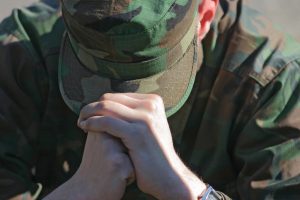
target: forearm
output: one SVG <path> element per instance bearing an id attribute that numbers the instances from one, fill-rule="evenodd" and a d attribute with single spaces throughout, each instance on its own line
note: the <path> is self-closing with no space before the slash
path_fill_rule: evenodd
<path id="1" fill-rule="evenodd" d="M 86 180 L 84 176 L 79 175 L 75 175 L 70 179 L 66 182 L 57 188 L 51 193 L 46 197 L 42 200 L 74 200 L 72 199 L 81 200 L 99 200 L 103 199 L 108 200 L 117 200 L 121 199 L 121 198 L 124 193 L 126 186 L 126 182 L 119 182 L 121 181 L 116 182 L 112 181 L 110 184 L 106 182 L 102 184 L 97 182 L 98 183 L 93 183 L 93 180 Z"/>
<path id="2" fill-rule="evenodd" d="M 118 149 L 119 142 L 117 142 L 111 137 L 107 135 L 98 133 L 89 133 L 86 142 L 85 149 L 81 164 L 77 171 L 70 179 L 47 196 L 44 200 L 74 200 L 72 199 L 81 200 L 118 200 L 122 198 L 126 188 L 126 180 L 133 169 L 129 162 L 129 158 Z"/>
<path id="3" fill-rule="evenodd" d="M 196 176 L 192 176 L 188 175 L 190 177 L 177 177 L 181 179 L 179 183 L 177 185 L 170 189 L 171 188 L 165 188 L 165 193 L 158 197 L 159 200 L 175 199 L 186 200 L 197 200 L 201 195 L 201 194 L 205 192 L 206 188 L 205 184 L 198 178 Z"/>
<path id="4" fill-rule="evenodd" d="M 200 195 L 206 190 L 206 184 L 184 164 L 175 152 L 170 155 L 172 162 L 170 162 L 171 166 L 168 167 L 167 170 L 161 170 L 165 175 L 164 179 L 160 179 L 156 184 L 159 189 L 156 194 L 150 194 L 155 196 L 158 200 L 176 199 L 185 200 L 197 200 Z"/>
<path id="5" fill-rule="evenodd" d="M 177 169 L 177 173 L 173 175 L 175 176 L 172 182 L 175 183 L 171 186 L 167 186 L 166 184 L 162 191 L 165 191 L 157 198 L 160 200 L 174 199 L 183 200 L 199 200 L 197 199 L 205 200 L 209 199 L 208 197 L 204 197 L 208 192 L 208 186 L 182 162 L 179 157 L 173 157 L 176 162 L 174 162 L 173 169 Z M 212 193 L 214 197 L 219 200 L 231 200 L 231 198 L 221 192 L 216 191 Z"/>
<path id="6" fill-rule="evenodd" d="M 84 190 L 81 188 L 79 188 L 79 186 L 72 178 L 66 182 L 54 190 L 54 191 L 44 198 L 42 199 L 45 200 L 69 200 L 74 199 L 81 200 L 88 199 L 86 195 Z"/>

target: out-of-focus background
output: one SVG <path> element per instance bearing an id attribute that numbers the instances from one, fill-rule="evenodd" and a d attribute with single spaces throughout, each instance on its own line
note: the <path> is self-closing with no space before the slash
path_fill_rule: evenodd
<path id="1" fill-rule="evenodd" d="M 0 3 L 0 18 L 1 20 L 5 17 L 10 14 L 12 9 L 17 7 L 21 7 L 24 6 L 29 5 L 33 2 L 35 2 L 35 0 L 1 0 Z"/>
<path id="2" fill-rule="evenodd" d="M 300 39 L 300 14 L 299 16 L 300 8 L 300 0 L 247 0 L 252 3 L 254 7 L 260 10 L 265 13 L 275 22 L 279 24 L 288 32 Z M 5 16 L 9 15 L 12 9 L 18 7 L 29 5 L 34 2 L 39 0 L 0 0 L 0 20 L 2 20 Z"/>

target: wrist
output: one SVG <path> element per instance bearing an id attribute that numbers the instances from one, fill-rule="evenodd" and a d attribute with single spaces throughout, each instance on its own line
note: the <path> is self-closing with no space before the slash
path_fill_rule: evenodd
<path id="1" fill-rule="evenodd" d="M 71 182 L 75 189 L 76 187 L 78 192 L 79 191 L 80 198 L 76 199 L 83 200 L 96 200 L 100 199 L 111 200 L 116 200 L 121 199 L 124 194 L 126 187 L 126 181 L 122 179 L 121 180 L 119 176 L 115 175 L 113 175 L 109 176 L 109 179 L 105 178 L 108 177 L 103 175 L 100 179 L 96 177 L 100 176 L 101 175 L 94 174 L 94 179 L 91 175 L 89 171 L 88 174 L 86 171 L 82 170 L 78 170 L 72 178 Z"/>
<path id="2" fill-rule="evenodd" d="M 198 200 L 205 192 L 207 188 L 206 184 L 199 178 L 189 170 L 183 178 L 187 188 L 188 194 L 188 196 L 184 199 L 191 200 Z"/>
<path id="3" fill-rule="evenodd" d="M 185 185 L 188 192 L 188 196 L 184 199 L 191 200 L 195 200 L 199 198 L 203 194 L 204 194 L 207 188 L 206 184 L 195 174 L 180 160 L 181 167 L 178 169 L 181 169 L 181 173 L 178 173 L 180 177 L 181 180 L 183 180 L 184 184 Z"/>
<path id="4" fill-rule="evenodd" d="M 68 182 L 68 186 L 70 189 L 71 187 L 74 192 L 78 200 L 95 200 L 99 198 L 100 195 L 101 197 L 102 189 L 101 184 L 97 184 L 93 181 L 95 180 L 90 180 L 86 178 L 86 174 L 79 171 L 77 171 L 74 175 Z"/>
<path id="5" fill-rule="evenodd" d="M 157 198 L 160 200 L 178 199 L 179 200 L 197 200 L 201 197 L 202 197 L 205 192 L 207 188 L 205 183 L 202 182 L 199 178 L 195 176 L 196 177 L 188 177 L 190 178 L 184 177 L 186 178 L 181 177 L 179 178 L 183 178 L 181 180 L 173 184 L 172 187 L 165 187 L 162 194 L 160 194 Z"/>
<path id="6" fill-rule="evenodd" d="M 75 199 L 82 200 L 86 199 L 91 200 L 96 200 L 98 196 L 99 195 L 94 193 L 97 191 L 92 191 L 93 188 L 89 187 L 89 182 L 84 180 L 82 176 L 81 176 L 77 173 L 75 173 L 73 177 L 67 181 L 67 189 L 65 189 L 73 192 L 69 193 L 73 195 L 77 198 L 73 198 Z"/>
<path id="7" fill-rule="evenodd" d="M 201 179 L 196 176 L 192 171 L 188 169 L 180 159 L 178 156 L 177 157 L 173 157 L 172 167 L 173 171 L 173 178 L 170 178 L 170 180 L 171 184 L 166 184 L 165 187 L 162 191 L 162 193 L 158 199 L 162 200 L 169 199 L 191 200 L 197 200 L 203 194 L 204 194 L 207 188 L 205 183 L 201 181 Z"/>
<path id="8" fill-rule="evenodd" d="M 42 199 L 45 200 L 69 200 L 73 199 L 80 200 L 95 200 L 98 198 L 94 198 L 89 195 L 92 195 L 87 192 L 86 191 L 83 186 L 82 183 L 78 182 L 78 180 L 73 176 L 72 178 L 67 181 L 57 188 L 44 198 Z"/>

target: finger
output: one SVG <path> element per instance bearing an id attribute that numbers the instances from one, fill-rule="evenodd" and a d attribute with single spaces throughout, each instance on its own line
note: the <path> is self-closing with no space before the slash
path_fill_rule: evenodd
<path id="1" fill-rule="evenodd" d="M 120 139 L 109 134 L 105 132 L 91 132 L 91 131 L 87 134 L 91 134 L 91 136 L 94 140 L 107 141 L 105 142 L 109 141 L 109 143 L 108 143 L 110 148 L 118 151 L 126 153 L 128 152 L 126 148 Z M 94 136 L 96 137 L 93 137 Z"/>
<path id="2" fill-rule="evenodd" d="M 105 93 L 100 99 L 100 101 L 111 101 L 116 102 L 131 108 L 135 109 L 139 107 L 140 103 L 140 99 L 135 98 L 128 96 L 123 93 Z"/>
<path id="3" fill-rule="evenodd" d="M 153 94 L 148 94 L 134 93 L 122 93 L 125 95 L 129 97 L 137 99 L 144 100 L 149 98 L 150 97 L 148 96 Z"/>
<path id="4" fill-rule="evenodd" d="M 157 105 L 154 104 L 156 103 L 155 101 L 151 101 L 150 95 L 137 94 L 129 93 L 119 93 L 111 94 L 113 93 L 108 93 L 104 95 L 103 95 L 100 100 L 103 101 L 111 101 L 116 102 L 131 108 L 134 109 L 149 111 L 152 111 L 156 109 Z M 135 96 L 139 98 L 134 98 L 129 95 Z M 146 95 L 148 98 L 149 100 L 146 99 Z"/>
<path id="5" fill-rule="evenodd" d="M 94 116 L 80 122 L 79 126 L 83 129 L 87 130 L 90 132 L 96 132 L 96 134 L 99 134 L 99 132 L 104 132 L 110 135 L 121 139 L 126 147 L 128 148 L 127 144 L 126 146 L 126 140 L 127 142 L 129 138 L 133 131 L 130 123 L 118 118 L 116 118 L 109 116 Z"/>
<path id="6" fill-rule="evenodd" d="M 126 153 L 128 152 L 126 148 L 120 140 L 119 138 L 114 137 L 111 135 L 104 132 L 89 132 L 87 136 L 86 144 L 85 147 L 85 151 L 90 152 L 96 157 L 100 155 L 101 157 L 101 150 L 99 149 L 105 150 L 106 154 L 113 154 L 116 152 L 122 152 Z M 95 147 L 95 144 L 98 148 L 97 149 L 93 148 Z M 102 148 L 105 147 L 104 149 Z"/>
<path id="7" fill-rule="evenodd" d="M 141 115 L 141 113 L 137 111 L 119 103 L 111 101 L 102 101 L 100 102 L 95 102 L 87 105 L 81 110 L 80 115 L 78 121 L 78 125 L 82 121 L 94 116 L 109 116 L 122 119 L 131 122 L 135 121 L 140 119 Z"/>
<path id="8" fill-rule="evenodd" d="M 123 94 L 129 97 L 141 100 L 140 103 L 142 106 L 140 107 L 147 108 L 149 107 L 149 103 L 155 104 L 158 105 L 164 106 L 164 103 L 162 97 L 156 94 L 146 94 L 130 93 L 125 93 Z"/>

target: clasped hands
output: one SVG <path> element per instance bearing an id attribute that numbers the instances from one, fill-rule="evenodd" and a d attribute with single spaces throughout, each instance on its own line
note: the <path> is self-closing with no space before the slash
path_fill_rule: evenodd
<path id="1" fill-rule="evenodd" d="M 184 165 L 174 150 L 171 133 L 168 124 L 162 99 L 157 95 L 151 94 L 121 93 L 111 94 L 109 93 L 102 96 L 99 101 L 86 105 L 81 111 L 78 121 L 78 126 L 88 134 L 83 157 L 82 162 L 75 176 L 77 181 L 85 183 L 85 188 L 91 196 L 89 198 L 112 200 L 122 199 L 127 184 L 135 180 L 140 190 L 153 196 L 158 199 L 191 199 L 195 200 L 205 189 L 205 184 Z"/>

